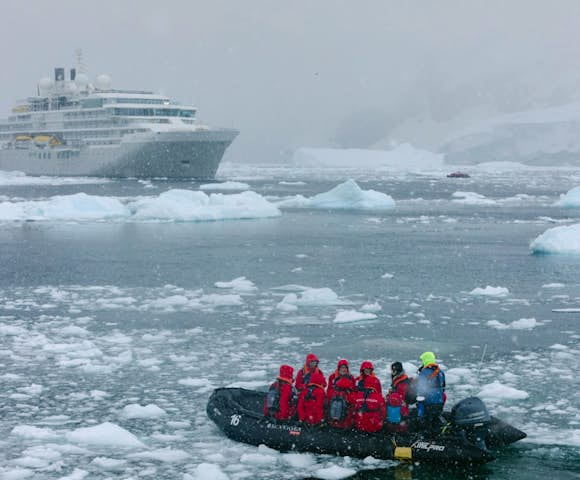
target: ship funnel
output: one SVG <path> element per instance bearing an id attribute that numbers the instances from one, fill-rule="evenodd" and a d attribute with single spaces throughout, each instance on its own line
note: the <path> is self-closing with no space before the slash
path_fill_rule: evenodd
<path id="1" fill-rule="evenodd" d="M 71 68 L 70 71 L 70 81 L 75 81 L 76 77 L 76 70 L 75 68 Z"/>
<path id="2" fill-rule="evenodd" d="M 54 69 L 55 79 L 56 82 L 63 81 L 65 80 L 65 69 L 61 67 L 57 67 Z"/>

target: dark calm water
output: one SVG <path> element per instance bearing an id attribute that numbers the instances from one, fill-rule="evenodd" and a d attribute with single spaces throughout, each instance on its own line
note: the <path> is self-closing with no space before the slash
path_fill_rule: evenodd
<path id="1" fill-rule="evenodd" d="M 271 201 L 297 194 L 312 196 L 354 176 L 361 187 L 389 193 L 398 203 L 389 211 L 336 211 L 285 208 L 277 218 L 208 222 L 62 221 L 0 222 L 0 478 L 211 478 L 318 478 L 333 465 L 354 473 L 356 479 L 535 478 L 580 478 L 580 313 L 556 313 L 553 309 L 580 308 L 580 256 L 530 256 L 529 242 L 550 227 L 580 222 L 580 212 L 551 206 L 560 194 L 580 184 L 579 173 L 534 171 L 496 175 L 486 173 L 463 182 L 440 177 L 336 172 L 313 172 L 240 167 L 221 173 L 226 178 L 244 181 Z M 338 358 L 347 357 L 356 369 L 363 359 L 372 359 L 384 384 L 389 363 L 401 359 L 410 369 L 425 349 L 435 350 L 448 372 L 449 404 L 471 393 L 482 393 L 493 413 L 529 433 L 529 438 L 500 453 L 498 460 L 482 468 L 452 471 L 432 467 L 307 455 L 285 455 L 228 441 L 205 416 L 205 405 L 212 388 L 230 384 L 260 389 L 272 380 L 280 363 L 299 365 L 310 350 L 321 356 L 323 372 L 330 374 Z M 196 183 L 153 181 L 151 185 L 131 180 L 92 184 L 0 186 L 0 194 L 8 203 L 78 193 L 126 198 L 158 194 L 172 188 L 197 189 Z M 287 309 L 289 294 L 300 294 L 312 288 L 330 288 L 336 295 L 335 302 L 312 302 Z M 334 324 L 338 310 L 374 310 L 377 318 L 361 322 Z M 457 191 L 477 192 L 487 198 L 488 204 L 453 202 L 451 195 Z M 90 441 L 79 441 L 77 428 L 112 423 Z M 132 418 L 125 406 L 155 404 L 147 418 Z M 228 282 L 240 276 L 254 283 L 242 288 L 217 288 L 215 282 Z M 489 286 L 508 289 L 503 296 L 477 296 L 471 291 Z M 128 432 L 144 445 L 128 448 Z M 485 344 L 488 350 L 480 371 L 479 362 Z"/>

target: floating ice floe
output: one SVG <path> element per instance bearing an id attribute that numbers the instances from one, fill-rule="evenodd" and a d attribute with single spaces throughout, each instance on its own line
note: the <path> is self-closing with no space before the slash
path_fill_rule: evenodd
<path id="1" fill-rule="evenodd" d="M 423 172 L 427 170 L 441 170 L 444 166 L 443 155 L 416 148 L 407 143 L 403 143 L 390 150 L 350 149 L 310 148 L 301 148 L 295 151 L 292 159 L 293 165 L 309 168 L 338 168 L 372 170 L 376 169 L 393 171 L 414 171 Z"/>
<path id="2" fill-rule="evenodd" d="M 8 202 L 0 202 L 0 221 L 164 221 L 209 221 L 274 217 L 281 215 L 280 210 L 260 195 L 251 191 L 228 195 L 220 194 L 207 195 L 203 192 L 178 189 L 173 189 L 154 197 L 145 197 L 125 203 L 114 197 L 95 196 L 82 193 L 53 197 L 47 200 Z"/>
<path id="3" fill-rule="evenodd" d="M 561 195 L 559 200 L 553 205 L 566 208 L 576 208 L 580 207 L 580 186 L 571 189 L 565 194 Z"/>
<path id="4" fill-rule="evenodd" d="M 128 455 L 128 458 L 132 459 L 136 459 L 151 460 L 162 462 L 173 463 L 184 462 L 190 458 L 190 454 L 182 450 L 176 450 L 168 448 L 162 448 L 164 449 L 159 449 L 142 452 L 139 452 Z"/>
<path id="5" fill-rule="evenodd" d="M 351 323 L 360 321 L 371 320 L 378 318 L 374 313 L 369 313 L 361 312 L 354 310 L 344 310 L 338 312 L 335 317 L 333 321 L 335 323 Z"/>
<path id="6" fill-rule="evenodd" d="M 103 178 L 75 177 L 58 177 L 36 176 L 27 176 L 25 173 L 17 171 L 0 171 L 0 186 L 17 186 L 40 185 L 48 185 L 53 186 L 87 184 L 97 184 L 110 182 L 110 180 Z"/>
<path id="7" fill-rule="evenodd" d="M 125 406 L 120 414 L 125 418 L 130 419 L 134 419 L 138 418 L 143 419 L 158 418 L 167 415 L 166 411 L 154 404 L 149 404 L 145 406 L 142 406 L 138 404 L 131 404 Z"/>
<path id="8" fill-rule="evenodd" d="M 331 289 L 326 287 L 324 288 L 308 288 L 298 295 L 294 293 L 287 294 L 277 306 L 277 309 L 284 311 L 295 311 L 299 307 L 316 307 L 340 305 L 350 305 L 352 302 L 342 299 Z"/>
<path id="9" fill-rule="evenodd" d="M 510 294 L 508 288 L 498 286 L 498 287 L 489 286 L 489 285 L 484 288 L 479 287 L 474 289 L 469 293 L 472 295 L 479 296 L 500 297 L 504 297 Z"/>
<path id="10" fill-rule="evenodd" d="M 530 243 L 530 251 L 535 254 L 580 254 L 580 223 L 567 226 L 561 226 L 552 228 L 547 230 Z"/>
<path id="11" fill-rule="evenodd" d="M 505 324 L 496 320 L 492 320 L 487 322 L 488 326 L 495 328 L 499 330 L 511 329 L 516 330 L 530 330 L 541 324 L 534 318 L 521 318 L 523 319 L 515 320 L 508 324 Z"/>
<path id="12" fill-rule="evenodd" d="M 114 447 L 139 448 L 147 448 L 135 435 L 115 424 L 109 422 L 105 422 L 96 426 L 81 428 L 66 433 L 67 440 L 76 443 L 91 445 Z"/>
<path id="13" fill-rule="evenodd" d="M 277 206 L 284 208 L 305 208 L 347 210 L 385 210 L 394 208 L 396 204 L 392 197 L 384 193 L 373 190 L 362 190 L 354 180 L 350 179 L 345 182 L 338 185 L 330 191 L 319 194 L 309 198 L 299 195 L 277 202 Z"/>
<path id="14" fill-rule="evenodd" d="M 233 279 L 233 280 L 229 282 L 217 282 L 214 284 L 217 288 L 230 289 L 242 293 L 247 293 L 252 292 L 257 290 L 257 288 L 253 282 L 244 276 Z"/>
<path id="15" fill-rule="evenodd" d="M 319 469 L 314 472 L 314 475 L 318 478 L 325 480 L 337 480 L 349 477 L 355 474 L 356 470 L 349 468 L 341 467 L 337 465 L 332 465 L 332 466 L 324 468 Z"/>
<path id="16" fill-rule="evenodd" d="M 194 469 L 193 475 L 185 474 L 183 478 L 185 480 L 229 480 L 229 478 L 221 469 L 218 465 L 210 463 L 201 463 Z"/>
<path id="17" fill-rule="evenodd" d="M 213 183 L 200 185 L 199 189 L 205 191 L 236 191 L 247 190 L 251 187 L 248 184 L 240 182 L 230 181 L 219 183 Z"/>
<path id="18" fill-rule="evenodd" d="M 497 381 L 495 381 L 490 384 L 484 385 L 478 394 L 481 397 L 485 400 L 495 401 L 506 400 L 522 400 L 526 399 L 530 396 L 527 392 L 502 384 Z"/>
<path id="19" fill-rule="evenodd" d="M 482 195 L 474 192 L 469 192 L 457 191 L 452 194 L 453 200 L 454 202 L 461 203 L 469 205 L 496 205 L 497 202 Z"/>

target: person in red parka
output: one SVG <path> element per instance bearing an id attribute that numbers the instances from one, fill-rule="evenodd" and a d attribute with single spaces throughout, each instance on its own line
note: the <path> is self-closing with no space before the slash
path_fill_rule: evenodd
<path id="1" fill-rule="evenodd" d="M 386 413 L 385 399 L 383 398 L 380 380 L 374 374 L 374 367 L 370 361 L 366 361 L 361 364 L 360 371 L 360 375 L 356 380 L 356 390 L 353 394 L 354 422 L 355 428 L 361 431 L 368 432 L 376 432 L 381 430 L 383 426 Z"/>
<path id="2" fill-rule="evenodd" d="M 316 355 L 312 353 L 307 355 L 305 363 L 303 368 L 299 370 L 296 380 L 296 388 L 300 393 L 311 381 L 311 376 L 313 372 L 318 372 L 322 377 L 322 383 L 324 389 L 326 386 L 326 381 L 322 372 L 318 367 L 319 361 Z"/>
<path id="3" fill-rule="evenodd" d="M 274 383 L 272 383 L 264 403 L 263 411 L 265 416 L 273 417 L 279 420 L 290 420 L 296 413 L 296 392 L 292 385 L 294 369 L 288 365 L 282 365 L 279 371 L 279 375 Z"/>
<path id="4" fill-rule="evenodd" d="M 309 373 L 309 383 L 301 390 L 298 400 L 298 417 L 300 421 L 312 425 L 317 425 L 322 423 L 324 419 L 325 381 L 324 377 L 321 372 L 316 370 Z"/>
<path id="5" fill-rule="evenodd" d="M 390 431 L 407 431 L 408 427 L 408 420 L 410 415 L 409 408 L 409 404 L 413 404 L 416 400 L 411 379 L 406 374 L 400 361 L 391 364 L 391 376 L 392 380 L 390 388 L 386 398 L 387 408 L 387 425 Z"/>
<path id="6" fill-rule="evenodd" d="M 327 395 L 328 415 L 328 424 L 337 428 L 350 428 L 352 425 L 352 395 L 355 389 L 355 380 L 349 371 L 349 365 L 347 360 L 343 359 L 338 362 L 336 371 L 331 374 L 328 381 Z"/>

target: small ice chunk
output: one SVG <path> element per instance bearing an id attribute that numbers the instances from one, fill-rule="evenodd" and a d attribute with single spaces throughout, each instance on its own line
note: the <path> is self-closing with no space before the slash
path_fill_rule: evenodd
<path id="1" fill-rule="evenodd" d="M 376 319 L 378 316 L 372 313 L 359 312 L 355 310 L 344 310 L 338 312 L 333 322 L 336 323 L 350 323 L 359 321 Z"/>
<path id="2" fill-rule="evenodd" d="M 377 302 L 372 302 L 374 303 L 368 303 L 363 305 L 360 309 L 361 311 L 365 312 L 369 312 L 373 313 L 381 311 L 382 309 L 381 305 Z"/>
<path id="3" fill-rule="evenodd" d="M 59 480 L 81 480 L 85 478 L 89 473 L 88 471 L 77 468 L 75 468 L 71 474 L 61 477 L 59 477 Z"/>
<path id="4" fill-rule="evenodd" d="M 154 404 L 149 404 L 145 406 L 142 406 L 138 404 L 129 404 L 124 407 L 122 411 L 122 416 L 128 419 L 132 419 L 139 418 L 143 419 L 150 418 L 158 418 L 166 415 L 166 412 L 161 408 Z"/>
<path id="5" fill-rule="evenodd" d="M 390 279 L 394 278 L 394 274 L 388 273 L 384 273 L 381 277 L 381 278 L 386 279 Z"/>
<path id="6" fill-rule="evenodd" d="M 123 470 L 126 464 L 127 464 L 126 460 L 121 460 L 105 457 L 95 457 L 91 462 L 91 464 L 99 468 L 104 470 L 117 471 Z"/>
<path id="7" fill-rule="evenodd" d="M 478 394 L 481 397 L 486 400 L 522 400 L 526 399 L 530 396 L 527 392 L 502 384 L 497 381 L 495 381 L 490 384 L 484 385 Z"/>
<path id="8" fill-rule="evenodd" d="M 195 469 L 191 478 L 194 480 L 229 480 L 229 477 L 222 471 L 218 465 L 210 463 L 200 463 Z"/>
<path id="9" fill-rule="evenodd" d="M 167 463 L 178 463 L 186 461 L 190 458 L 190 454 L 182 450 L 176 450 L 168 448 L 161 449 L 153 450 L 148 451 L 140 452 L 128 455 L 128 458 L 135 459 L 152 460 Z"/>
<path id="10" fill-rule="evenodd" d="M 265 466 L 275 464 L 277 461 L 277 457 L 272 455 L 268 455 L 260 453 L 244 453 L 239 460 L 243 463 L 261 466 Z"/>
<path id="11" fill-rule="evenodd" d="M 351 476 L 355 474 L 356 470 L 349 468 L 341 467 L 337 465 L 333 465 L 326 468 L 322 468 L 315 471 L 314 474 L 316 477 L 325 480 L 336 480 L 346 478 Z"/>
<path id="12" fill-rule="evenodd" d="M 234 280 L 227 282 L 216 282 L 214 285 L 218 288 L 231 289 L 238 292 L 249 293 L 257 290 L 257 288 L 253 282 L 244 276 L 233 279 Z"/>
<path id="13" fill-rule="evenodd" d="M 227 182 L 204 184 L 200 185 L 199 189 L 205 191 L 238 191 L 247 190 L 251 187 L 247 183 L 232 181 L 225 181 Z"/>
<path id="14" fill-rule="evenodd" d="M 69 441 L 83 444 L 134 448 L 147 448 L 135 435 L 115 424 L 106 422 L 95 426 L 82 428 L 67 433 L 66 437 Z"/>
<path id="15" fill-rule="evenodd" d="M 13 428 L 10 434 L 17 436 L 30 439 L 49 440 L 59 438 L 59 434 L 55 433 L 53 430 L 46 428 L 41 428 L 33 426 L 25 425 L 21 425 Z"/>
<path id="16" fill-rule="evenodd" d="M 485 288 L 477 288 L 473 289 L 470 293 L 472 295 L 481 296 L 500 297 L 504 297 L 510 294 L 508 288 L 498 286 L 496 287 L 487 285 Z"/>

